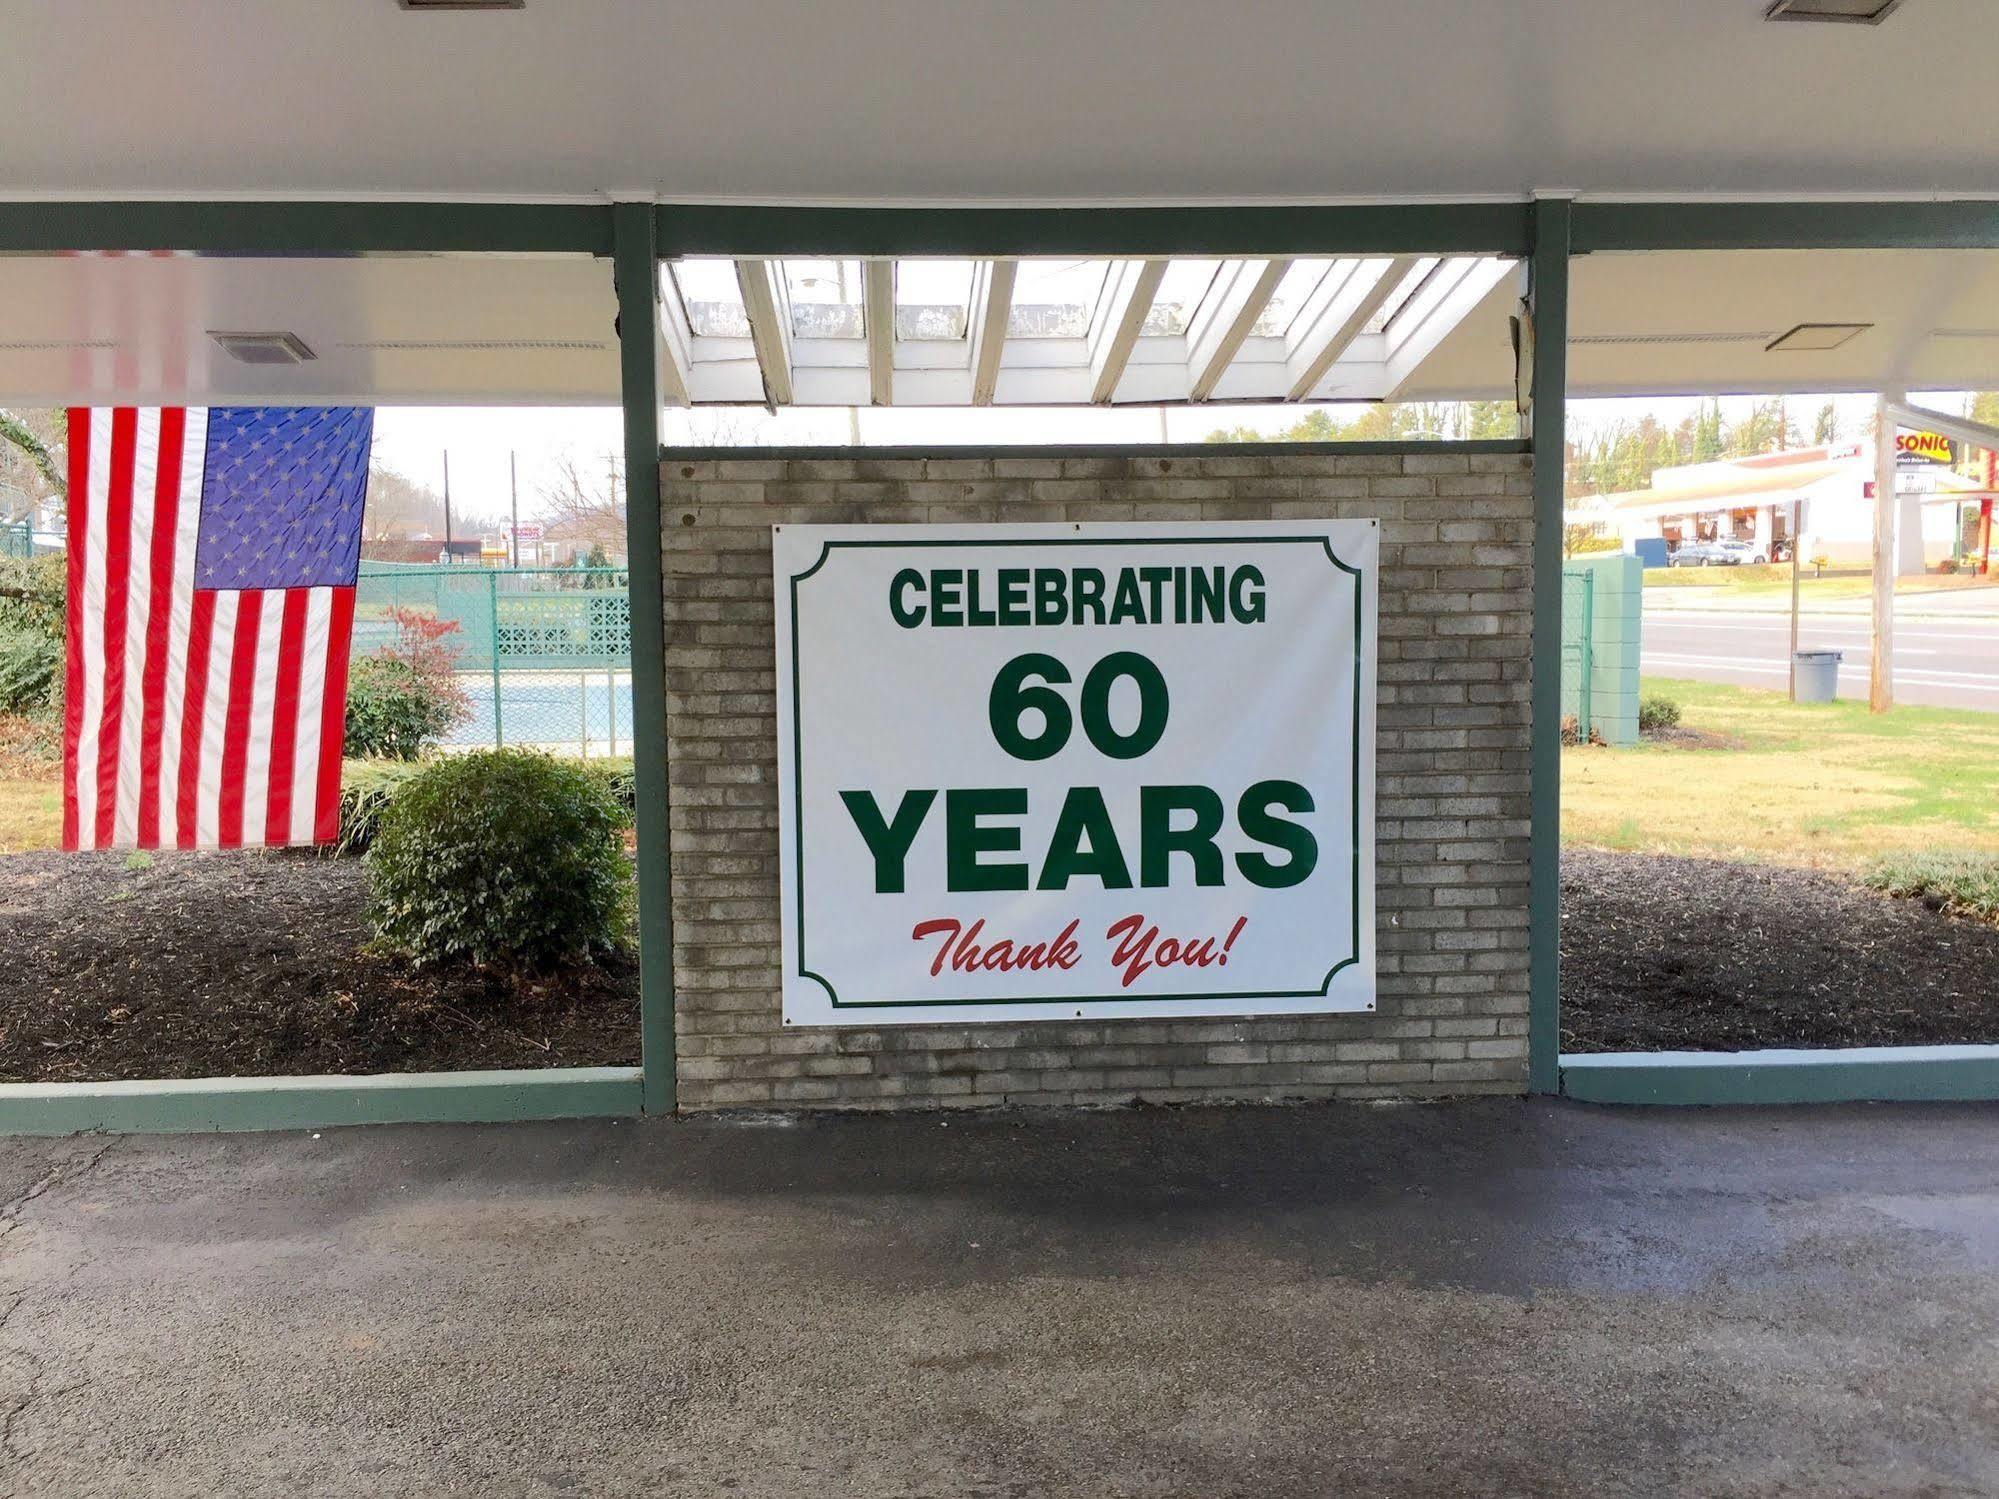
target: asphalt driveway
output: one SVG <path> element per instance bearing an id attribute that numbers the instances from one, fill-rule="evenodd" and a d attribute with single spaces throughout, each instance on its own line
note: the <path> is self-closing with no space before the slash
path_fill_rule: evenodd
<path id="1" fill-rule="evenodd" d="M 556 1494 L 835 1496 L 1992 1493 L 1999 1490 L 1999 1110 L 1967 1106 L 1639 1113 L 1504 1101 L 1444 1105 L 371 1129 L 268 1136 L 0 1141 L 0 1493 L 65 1495 Z"/>

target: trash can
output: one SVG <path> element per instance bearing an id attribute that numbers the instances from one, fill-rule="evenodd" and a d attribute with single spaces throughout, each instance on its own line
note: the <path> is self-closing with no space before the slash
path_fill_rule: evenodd
<path id="1" fill-rule="evenodd" d="M 1795 694 L 1797 702 L 1832 702 L 1836 700 L 1838 672 L 1844 653 L 1836 649 L 1815 649 L 1794 652 Z"/>

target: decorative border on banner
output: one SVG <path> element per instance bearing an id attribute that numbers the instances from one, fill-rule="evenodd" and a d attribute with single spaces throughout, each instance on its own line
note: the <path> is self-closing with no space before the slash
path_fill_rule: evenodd
<path id="1" fill-rule="evenodd" d="M 869 541 L 826 541 L 811 567 L 790 576 L 790 637 L 792 664 L 793 793 L 796 800 L 803 787 L 798 612 L 798 587 L 824 567 L 834 549 L 965 547 L 1037 547 L 1071 545 L 1253 545 L 1314 544 L 1322 548 L 1333 566 L 1354 578 L 1353 631 L 1353 695 L 1350 803 L 1351 822 L 1350 953 L 1330 967 L 1317 989 L 1210 992 L 1147 996 L 1160 1003 L 1232 1001 L 1250 999 L 1301 999 L 1325 995 L 1339 972 L 1360 962 L 1360 920 L 1361 842 L 1360 787 L 1364 606 L 1364 571 L 1340 559 L 1325 535 L 1294 536 L 1101 536 L 1014 538 L 940 538 Z M 1128 1002 L 1131 995 L 1066 995 L 1017 998 L 946 998 L 892 1001 L 843 1001 L 830 981 L 807 967 L 805 953 L 804 829 L 801 808 L 792 807 L 794 853 L 793 882 L 799 979 L 809 978 L 824 988 L 834 1009 L 924 1009 L 976 1005 L 1069 1004 Z"/>

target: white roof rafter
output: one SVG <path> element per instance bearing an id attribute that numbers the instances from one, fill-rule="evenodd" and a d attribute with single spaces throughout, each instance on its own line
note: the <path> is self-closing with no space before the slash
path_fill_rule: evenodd
<path id="1" fill-rule="evenodd" d="M 1090 399 L 1093 404 L 1110 404 L 1152 308 L 1169 262 L 1160 260 L 1127 263 L 1119 268 L 1098 339 L 1090 354 L 1092 385 Z"/>
<path id="2" fill-rule="evenodd" d="M 864 264 L 863 272 L 865 285 L 864 312 L 870 403 L 879 406 L 891 405 L 894 398 L 894 355 L 896 339 L 894 281 L 894 263 L 887 261 L 869 261 Z"/>
<path id="3" fill-rule="evenodd" d="M 1300 317 L 1299 322 L 1308 326 L 1299 341 L 1298 358 L 1294 358 L 1287 398 L 1293 401 L 1307 400 L 1333 366 L 1349 350 L 1417 262 L 1416 257 L 1359 261 L 1339 282 Z"/>
<path id="4" fill-rule="evenodd" d="M 972 404 L 982 406 L 993 404 L 1011 311 L 1018 264 L 1010 258 L 981 263 L 975 274 L 970 320 L 973 340 L 972 358 L 974 369 Z"/>
<path id="5" fill-rule="evenodd" d="M 1223 275 L 1231 278 L 1225 288 L 1209 295 L 1214 305 L 1198 335 L 1190 332 L 1188 356 L 1189 385 L 1187 401 L 1206 402 L 1230 366 L 1292 264 L 1288 258 L 1263 261 L 1242 261 L 1224 269 Z"/>
<path id="6" fill-rule="evenodd" d="M 761 373 L 767 404 L 773 407 L 792 404 L 793 392 L 789 311 L 779 265 L 765 260 L 738 260 L 735 264 L 755 353 Z"/>

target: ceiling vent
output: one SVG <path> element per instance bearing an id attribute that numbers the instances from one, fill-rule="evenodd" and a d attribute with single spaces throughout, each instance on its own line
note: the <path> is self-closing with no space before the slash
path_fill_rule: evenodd
<path id="1" fill-rule="evenodd" d="M 295 334 L 287 331 L 227 331 L 209 330 L 208 336 L 230 357 L 240 363 L 262 366 L 294 365 L 317 359 L 314 351 Z"/>
<path id="2" fill-rule="evenodd" d="M 1772 0 L 1765 12 L 1764 19 L 1770 21 L 1863 25 L 1879 25 L 1899 7 L 1903 0 Z"/>
<path id="3" fill-rule="evenodd" d="M 1766 352 L 1821 352 L 1836 349 L 1872 327 L 1872 323 L 1801 323 L 1766 345 Z"/>
<path id="4" fill-rule="evenodd" d="M 400 7 L 410 11 L 465 11 L 488 10 L 519 10 L 525 8 L 525 0 L 398 0 Z"/>

